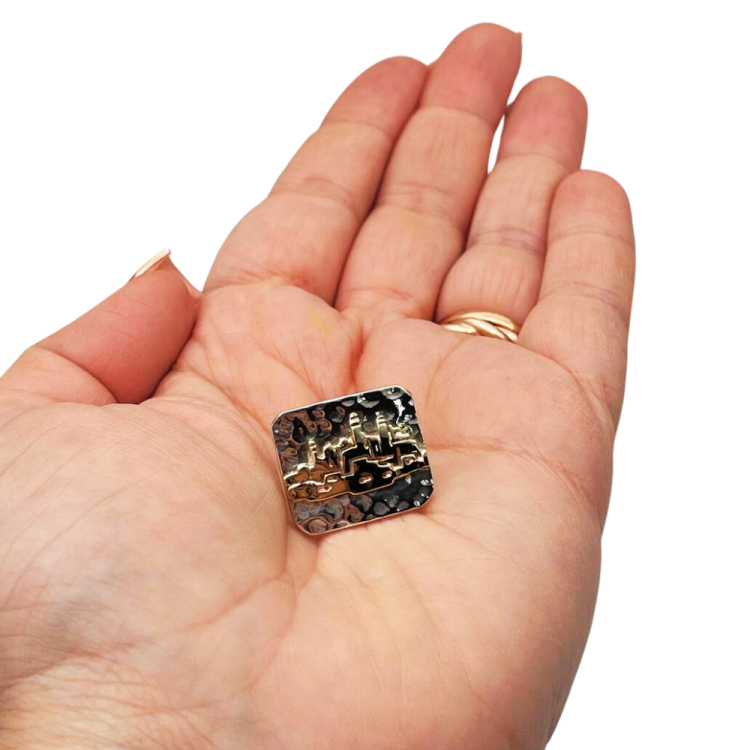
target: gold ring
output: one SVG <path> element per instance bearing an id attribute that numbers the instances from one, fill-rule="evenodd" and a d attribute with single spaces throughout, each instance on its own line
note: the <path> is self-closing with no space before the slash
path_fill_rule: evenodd
<path id="1" fill-rule="evenodd" d="M 443 319 L 439 324 L 447 329 L 472 335 L 485 336 L 507 341 L 516 342 L 521 328 L 508 317 L 496 313 L 488 312 L 467 311 L 454 314 Z"/>

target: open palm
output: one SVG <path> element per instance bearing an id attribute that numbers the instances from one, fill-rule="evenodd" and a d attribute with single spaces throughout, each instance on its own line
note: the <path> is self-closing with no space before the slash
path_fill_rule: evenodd
<path id="1" fill-rule="evenodd" d="M 136 278 L 90 313 L 25 353 L 0 382 L 0 747 L 318 748 L 539 748 L 554 729 L 583 650 L 597 591 L 600 535 L 610 489 L 612 441 L 622 401 L 634 247 L 627 198 L 614 180 L 580 170 L 587 110 L 581 94 L 559 79 L 540 79 L 526 86 L 506 114 L 506 104 L 520 61 L 520 37 L 487 23 L 461 33 L 430 68 L 406 57 L 385 60 L 362 74 L 337 101 L 319 130 L 302 146 L 266 200 L 243 219 L 224 244 L 200 297 L 168 261 Z M 278 411 L 396 382 L 414 394 L 435 480 L 435 495 L 423 510 L 320 537 L 305 536 L 289 522 L 269 427 Z M 524 325 L 517 345 L 445 330 L 433 321 L 466 308 L 499 312 Z M 504 112 L 507 116 L 497 164 L 487 176 L 492 136 Z"/>

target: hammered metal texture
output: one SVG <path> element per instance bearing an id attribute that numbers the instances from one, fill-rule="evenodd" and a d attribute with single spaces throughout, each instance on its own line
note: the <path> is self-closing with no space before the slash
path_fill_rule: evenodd
<path id="1" fill-rule="evenodd" d="M 303 532 L 316 535 L 388 517 L 421 507 L 433 493 L 433 480 L 412 396 L 407 390 L 399 386 L 357 393 L 287 411 L 279 415 L 272 426 L 285 492 L 294 522 Z"/>

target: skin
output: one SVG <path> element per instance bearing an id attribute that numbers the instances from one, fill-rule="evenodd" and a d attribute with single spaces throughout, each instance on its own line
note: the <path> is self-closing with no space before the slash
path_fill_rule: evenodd
<path id="1" fill-rule="evenodd" d="M 614 179 L 581 170 L 587 103 L 575 88 L 556 77 L 534 80 L 506 107 L 522 54 L 520 35 L 483 23 L 459 34 L 431 67 L 405 57 L 384 60 L 356 78 L 294 157 L 270 193 L 228 236 L 201 294 L 188 285 L 169 260 L 134 279 L 82 318 L 26 351 L 0 381 L 0 748 L 48 748 L 479 749 L 542 748 L 555 728 L 583 651 L 594 608 L 600 564 L 600 540 L 610 492 L 613 441 L 622 403 L 634 266 L 633 234 L 627 196 Z M 288 519 L 269 427 L 278 411 L 394 382 L 413 392 L 435 476 L 435 494 L 422 510 L 315 539 L 298 532 Z M 445 330 L 433 321 L 464 308 L 501 312 L 524 326 L 517 345 Z M 506 115 L 498 162 L 486 175 L 492 134 Z"/>

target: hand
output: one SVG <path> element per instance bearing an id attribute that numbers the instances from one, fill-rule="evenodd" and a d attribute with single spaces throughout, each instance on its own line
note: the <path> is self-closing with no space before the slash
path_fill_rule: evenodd
<path id="1" fill-rule="evenodd" d="M 557 78 L 535 80 L 505 109 L 521 58 L 520 36 L 486 23 L 461 33 L 430 68 L 408 58 L 387 59 L 363 73 L 337 100 L 319 130 L 301 147 L 268 196 L 230 234 L 200 295 L 168 261 L 137 277 L 84 317 L 25 352 L 0 383 L 0 748 L 90 748 L 483 749 L 543 747 L 555 727 L 582 653 L 596 598 L 601 533 L 610 489 L 612 444 L 622 402 L 634 258 L 629 206 L 623 190 L 608 177 L 580 169 L 587 108 L 579 91 Z M 435 478 L 435 494 L 423 510 L 317 538 L 304 535 L 289 524 L 269 427 L 278 411 L 394 382 L 413 392 Z M 465 308 L 501 312 L 524 326 L 517 345 L 445 330 L 432 321 Z M 494 129 L 508 111 L 498 161 L 488 177 L 486 168 Z"/>

